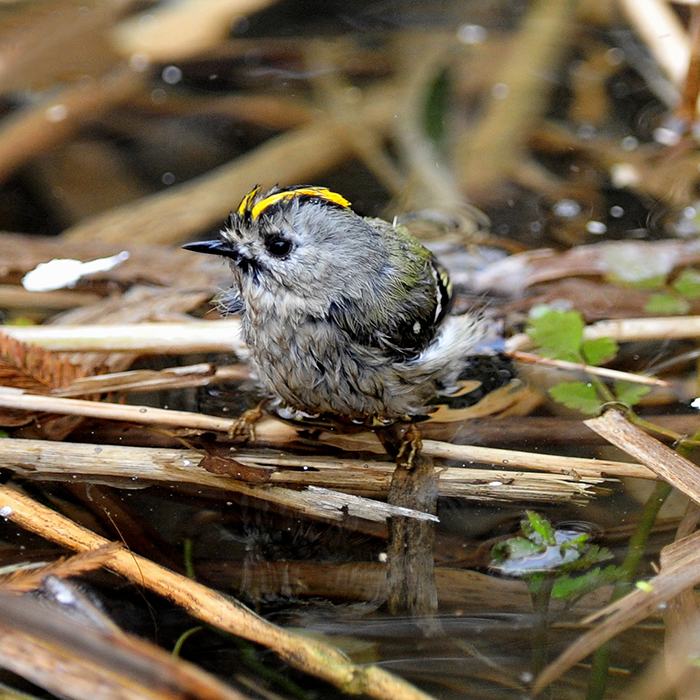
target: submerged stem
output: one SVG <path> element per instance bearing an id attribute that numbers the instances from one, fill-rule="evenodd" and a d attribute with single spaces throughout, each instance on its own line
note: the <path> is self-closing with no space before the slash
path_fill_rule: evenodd
<path id="1" fill-rule="evenodd" d="M 615 585 L 611 597 L 611 602 L 617 600 L 627 593 L 637 573 L 653 525 L 663 504 L 673 489 L 671 485 L 663 481 L 658 481 L 644 505 L 639 523 L 629 542 L 627 553 L 621 565 L 622 575 Z M 610 654 L 609 643 L 605 643 L 598 648 L 594 654 L 586 700 L 602 700 L 607 683 Z"/>
<path id="2" fill-rule="evenodd" d="M 552 589 L 555 581 L 555 575 L 545 575 L 540 581 L 536 589 L 531 591 L 534 612 L 535 616 L 532 639 L 532 673 L 536 677 L 547 663 L 549 616 L 549 609 Z"/>

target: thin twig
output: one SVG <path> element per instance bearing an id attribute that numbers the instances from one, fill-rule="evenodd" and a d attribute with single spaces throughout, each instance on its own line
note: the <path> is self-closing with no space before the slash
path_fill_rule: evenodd
<path id="1" fill-rule="evenodd" d="M 0 407 L 21 410 L 83 416 L 153 425 L 162 425 L 208 431 L 232 433 L 238 425 L 238 419 L 223 418 L 191 412 L 166 410 L 146 406 L 126 405 L 28 394 L 10 387 L 0 387 Z M 639 464 L 591 459 L 455 444 L 430 440 L 423 440 L 423 451 L 428 456 L 473 463 L 497 465 L 507 469 L 521 467 L 537 470 L 584 476 L 632 476 L 642 478 L 655 478 L 655 472 Z M 268 419 L 256 423 L 256 440 L 259 444 L 281 446 L 291 444 L 300 437 L 294 427 L 278 420 Z M 324 433 L 318 439 L 324 444 L 351 450 L 383 451 L 375 434 L 340 435 L 336 433 Z"/>
<path id="2" fill-rule="evenodd" d="M 304 636 L 286 631 L 266 621 L 235 600 L 163 567 L 139 555 L 120 549 L 115 552 L 108 567 L 131 581 L 163 596 L 205 623 L 262 645 L 272 650 L 293 667 L 316 676 L 351 694 L 364 694 L 384 700 L 427 700 L 429 696 L 408 683 L 374 665 L 357 666 L 335 648 Z M 9 487 L 0 485 L 0 507 L 5 517 L 20 526 L 49 540 L 76 551 L 84 551 L 106 546 L 109 541 Z"/>
<path id="3" fill-rule="evenodd" d="M 667 2 L 660 0 L 618 0 L 628 20 L 640 36 L 660 66 L 676 87 L 681 86 L 687 74 L 690 51 L 689 39 L 679 19 Z"/>
<path id="4" fill-rule="evenodd" d="M 616 380 L 654 386 L 669 386 L 667 381 L 653 377 L 601 367 L 543 357 L 535 354 L 518 351 L 512 351 L 508 353 L 514 360 L 521 362 L 546 366 L 551 367 L 565 371 L 574 371 L 583 372 Z"/>
<path id="5" fill-rule="evenodd" d="M 240 335 L 240 320 L 236 318 L 217 321 L 191 321 L 180 323 L 139 323 L 92 325 L 49 325 L 30 327 L 0 326 L 3 333 L 23 342 L 33 343 L 53 351 L 80 352 L 133 352 L 141 354 L 182 354 L 216 352 L 242 352 L 244 348 Z"/>
<path id="6" fill-rule="evenodd" d="M 644 589 L 635 589 L 627 595 L 584 619 L 581 624 L 599 623 L 580 637 L 555 660 L 546 667 L 536 680 L 533 687 L 533 695 L 537 695 L 576 663 L 591 653 L 606 641 L 657 611 L 660 605 L 682 591 L 697 585 L 700 580 L 700 531 L 672 545 L 678 558 L 672 566 L 662 569 L 661 573 L 650 579 Z"/>
<path id="7" fill-rule="evenodd" d="M 620 411 L 612 409 L 605 412 L 602 416 L 585 421 L 586 425 L 613 444 L 637 459 L 667 482 L 680 490 L 697 503 L 700 503 L 700 469 L 692 462 L 649 435 L 626 419 Z"/>
<path id="8" fill-rule="evenodd" d="M 676 340 L 700 337 L 700 316 L 677 316 L 669 317 L 630 318 L 600 321 L 584 328 L 584 338 L 589 339 L 597 339 L 603 337 L 609 337 L 621 342 L 645 341 L 654 340 Z M 527 334 L 522 333 L 513 336 L 506 341 L 506 348 L 508 352 L 520 351 L 532 346 L 532 342 Z"/>
<path id="9" fill-rule="evenodd" d="M 112 32 L 112 40 L 126 58 L 139 53 L 154 62 L 176 59 L 182 59 L 218 46 L 230 31 L 231 26 L 241 19 L 272 4 L 276 0 L 180 0 L 180 2 L 149 7 L 141 14 L 122 21 Z"/>

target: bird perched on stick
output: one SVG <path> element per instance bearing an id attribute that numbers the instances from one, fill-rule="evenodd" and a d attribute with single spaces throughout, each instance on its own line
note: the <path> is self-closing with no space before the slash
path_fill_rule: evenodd
<path id="1" fill-rule="evenodd" d="M 451 287 L 448 275 L 433 255 L 401 225 L 357 215 L 344 197 L 321 186 L 296 186 L 265 191 L 255 186 L 229 218 L 218 239 L 187 244 L 186 249 L 230 258 L 233 279 L 232 309 L 241 311 L 243 333 L 262 385 L 287 407 L 306 414 L 339 416 L 363 423 L 384 424 L 430 414 L 432 401 L 438 394 L 451 392 L 475 345 L 483 337 L 482 324 L 475 314 L 450 315 Z"/>

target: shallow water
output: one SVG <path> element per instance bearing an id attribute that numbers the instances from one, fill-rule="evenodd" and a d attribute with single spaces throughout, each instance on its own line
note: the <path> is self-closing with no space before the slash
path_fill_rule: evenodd
<path id="1" fill-rule="evenodd" d="M 157 31 L 139 45 L 137 31 L 163 22 L 156 4 L 116 3 L 9 3 L 0 10 L 0 32 L 11 40 L 0 51 L 0 229 L 89 246 L 171 245 L 211 236 L 253 183 L 315 182 L 344 193 L 362 215 L 402 219 L 444 261 L 456 285 L 456 310 L 480 308 L 494 326 L 489 350 L 507 348 L 506 340 L 523 331 L 534 305 L 580 311 L 585 322 L 664 315 L 697 317 L 700 307 L 697 277 L 698 249 L 696 113 L 684 113 L 698 85 L 672 75 L 637 30 L 635 20 L 605 3 L 402 2 L 259 2 L 259 12 L 222 19 L 200 48 L 188 45 L 187 28 L 202 23 L 202 10 L 193 2 L 175 41 Z M 439 698 L 524 698 L 537 671 L 583 632 L 580 618 L 608 604 L 611 581 L 580 599 L 535 604 L 523 576 L 504 576 L 492 566 L 492 546 L 518 533 L 526 510 L 537 511 L 557 527 L 572 522 L 612 555 L 603 565 L 622 562 L 652 483 L 638 478 L 594 484 L 586 496 L 559 498 L 548 492 L 513 498 L 507 470 L 527 467 L 495 460 L 435 458 L 435 466 L 502 470 L 484 477 L 484 492 L 437 497 L 439 524 L 398 532 L 397 525 L 351 517 L 335 522 L 260 499 L 187 485 L 97 484 L 26 481 L 29 491 L 131 548 L 242 600 L 274 623 L 331 641 L 358 663 L 376 663 Z M 553 401 L 547 389 L 582 375 L 518 361 L 514 376 L 494 382 L 492 368 L 474 374 L 476 390 L 420 425 L 424 439 L 569 457 L 628 460 L 581 424 L 581 412 Z M 622 344 L 610 367 L 627 372 L 659 372 L 671 385 L 653 390 L 637 407 L 640 414 L 685 436 L 697 432 L 697 347 L 693 338 L 670 339 L 662 333 Z M 282 664 L 271 652 L 207 628 L 185 641 L 181 654 L 255 697 L 335 698 L 340 692 Z M 130 257 L 137 272 L 99 274 L 73 288 L 103 300 L 144 284 L 204 295 L 201 300 L 166 303 L 123 314 L 125 321 L 177 320 L 184 314 L 213 317 L 210 300 L 226 283 L 227 269 L 211 267 L 212 282 L 182 280 L 201 271 L 194 262 L 172 267 L 154 252 L 149 259 Z M 119 625 L 169 648 L 194 622 L 179 609 L 104 574 L 89 576 L 86 583 Z M 129 402 L 226 416 L 238 415 L 261 399 L 252 381 L 128 396 Z M 607 698 L 623 697 L 663 646 L 663 618 L 656 614 L 613 640 Z M 315 469 L 312 456 L 360 460 L 352 467 L 389 460 L 360 441 L 354 450 L 314 426 L 302 426 L 292 445 L 262 438 L 237 448 L 266 458 L 299 454 L 297 473 Z M 216 439 L 92 422 L 77 426 L 64 440 L 85 443 L 211 448 Z M 686 511 L 687 498 L 674 491 L 655 523 L 634 579 L 647 579 Z M 39 540 L 0 522 L 0 566 L 58 553 Z M 12 301 L 0 296 L 1 319 L 7 324 L 47 322 L 62 308 Z M 575 666 L 542 697 L 585 698 L 591 658 Z M 231 364 L 230 354 L 193 354 L 180 357 L 149 357 L 112 368 L 160 368 L 206 361 Z M 0 284 L 18 287 L 22 265 L 15 249 L 0 264 Z M 410 591 L 385 573 L 397 559 L 397 541 L 412 554 L 403 564 Z M 400 503 L 431 504 L 436 486 L 429 479 Z M 103 80 L 123 71 L 128 75 L 121 92 Z M 0 670 L 0 682 L 23 688 L 16 676 Z M 525 264 L 515 255 L 535 248 L 540 252 Z M 685 32 L 691 10 L 673 16 Z M 20 118 L 34 107 L 46 123 Z M 367 496 L 359 476 L 347 490 Z M 127 26 L 125 18 L 144 10 L 144 17 Z"/>

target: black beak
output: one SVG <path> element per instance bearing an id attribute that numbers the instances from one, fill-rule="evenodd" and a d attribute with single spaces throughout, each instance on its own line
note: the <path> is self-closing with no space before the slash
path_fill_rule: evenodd
<path id="1" fill-rule="evenodd" d="M 182 246 L 182 248 L 191 251 L 208 254 L 213 254 L 237 259 L 240 257 L 238 252 L 227 245 L 224 241 L 217 239 L 218 240 L 201 241 L 189 243 Z"/>

